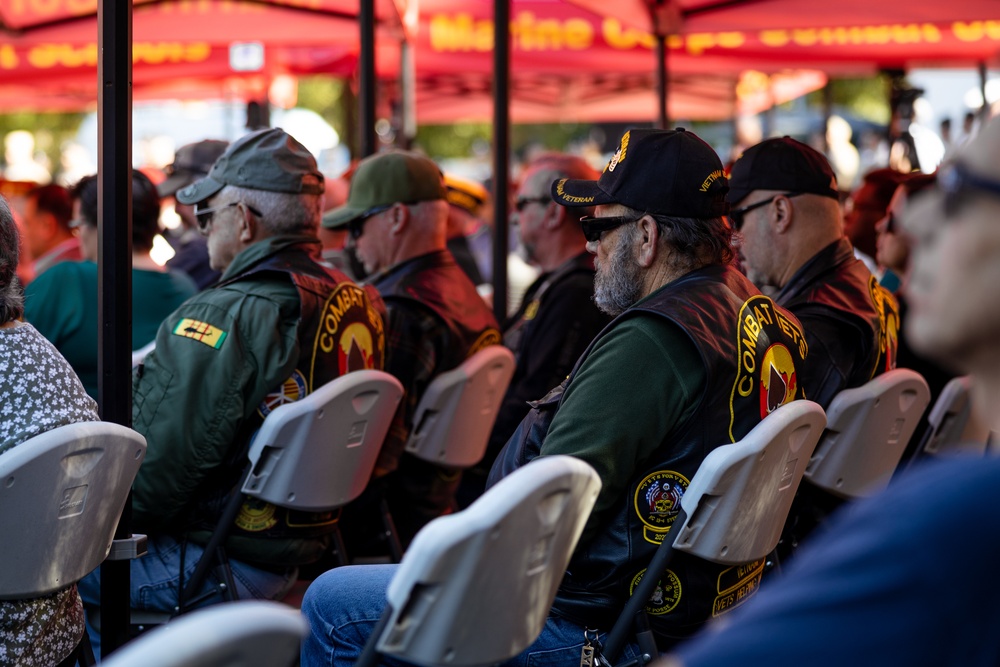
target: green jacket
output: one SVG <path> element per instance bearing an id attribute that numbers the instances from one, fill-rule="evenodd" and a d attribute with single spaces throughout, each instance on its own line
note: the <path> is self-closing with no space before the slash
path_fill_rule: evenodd
<path id="1" fill-rule="evenodd" d="M 312 259 L 318 251 L 318 241 L 308 236 L 281 236 L 264 240 L 238 254 L 217 287 L 200 292 L 165 319 L 157 334 L 156 347 L 133 378 L 133 427 L 147 438 L 148 450 L 133 487 L 133 521 L 137 532 L 186 534 L 203 543 L 214 520 L 204 512 L 205 499 L 220 500 L 231 491 L 245 463 L 244 452 L 251 435 L 276 397 L 282 401 L 299 372 L 300 350 L 311 343 L 299 344 L 300 294 L 288 273 L 253 270 L 265 262 L 290 262 L 314 268 L 325 281 L 330 290 L 347 279 L 341 274 L 326 274 Z M 263 564 L 290 565 L 316 559 L 326 543 L 314 535 L 306 539 L 278 539 L 240 535 L 226 543 L 232 557 Z M 311 378 L 299 384 L 298 396 L 307 393 Z"/>

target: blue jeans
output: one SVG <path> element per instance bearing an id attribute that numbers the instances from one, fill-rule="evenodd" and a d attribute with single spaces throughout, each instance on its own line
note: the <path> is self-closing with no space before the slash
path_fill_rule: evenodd
<path id="1" fill-rule="evenodd" d="M 172 613 L 177 603 L 182 557 L 182 545 L 171 536 L 161 535 L 148 537 L 147 554 L 131 562 L 130 604 L 132 609 Z M 283 574 L 260 569 L 230 558 L 230 564 L 239 599 L 273 599 L 284 595 L 297 578 L 297 568 L 291 568 Z M 100 656 L 100 632 L 91 623 L 92 611 L 100 606 L 100 567 L 79 581 L 78 587 L 87 612 L 87 626 L 96 656 Z M 203 546 L 189 542 L 183 546 L 184 582 L 189 581 L 203 552 Z M 210 573 L 196 596 L 209 592 L 213 592 L 195 606 L 200 607 L 222 602 L 224 598 L 218 588 L 218 580 Z"/>
<path id="2" fill-rule="evenodd" d="M 396 569 L 397 565 L 367 565 L 336 568 L 323 574 L 310 585 L 303 600 L 302 611 L 310 624 L 311 633 L 302 646 L 301 667 L 351 667 L 356 661 L 382 613 L 386 603 L 385 594 L 388 584 Z M 585 628 L 562 618 L 550 616 L 539 637 L 528 649 L 505 664 L 520 667 L 535 667 L 552 666 L 579 667 Z M 631 644 L 626 646 L 621 659 L 632 658 L 638 654 L 638 646 Z M 379 665 L 401 666 L 408 663 L 382 657 Z"/>

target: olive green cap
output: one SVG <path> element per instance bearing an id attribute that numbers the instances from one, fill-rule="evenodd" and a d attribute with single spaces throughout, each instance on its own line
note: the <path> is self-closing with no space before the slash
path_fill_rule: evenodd
<path id="1" fill-rule="evenodd" d="M 174 197 L 182 204 L 197 204 L 217 194 L 226 184 L 251 189 L 290 193 L 322 194 L 325 186 L 324 178 L 318 169 L 315 158 L 305 147 L 279 127 L 257 131 L 246 135 L 235 142 L 215 161 L 206 177 L 178 191 Z"/>
<path id="2" fill-rule="evenodd" d="M 442 173 L 437 165 L 428 158 L 416 153 L 405 151 L 391 151 L 371 156 L 360 162 L 351 180 L 348 200 L 345 205 L 327 212 L 322 218 L 322 225 L 327 228 L 337 228 L 345 226 L 373 208 L 392 205 L 396 203 L 414 204 L 422 201 L 443 200 L 447 196 Z"/>

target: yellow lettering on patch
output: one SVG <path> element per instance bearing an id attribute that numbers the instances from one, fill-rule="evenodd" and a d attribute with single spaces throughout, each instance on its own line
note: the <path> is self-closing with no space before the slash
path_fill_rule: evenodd
<path id="1" fill-rule="evenodd" d="M 218 328 L 206 323 L 189 318 L 183 318 L 175 327 L 172 332 L 173 334 L 195 340 L 215 349 L 219 349 L 222 345 L 227 337 L 228 333 Z"/>
<path id="2" fill-rule="evenodd" d="M 720 178 L 724 178 L 724 174 L 722 170 L 716 170 L 711 173 L 706 178 L 703 182 L 700 188 L 700 192 L 706 192 L 713 183 Z"/>

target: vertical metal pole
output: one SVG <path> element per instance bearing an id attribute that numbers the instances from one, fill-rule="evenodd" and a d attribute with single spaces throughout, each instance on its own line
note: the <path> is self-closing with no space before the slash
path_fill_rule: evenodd
<path id="1" fill-rule="evenodd" d="M 131 426 L 131 247 L 131 159 L 132 3 L 113 0 L 99 0 L 98 7 L 98 135 L 98 316 L 99 320 L 98 343 L 98 400 L 103 421 Z M 106 561 L 101 567 L 101 622 L 102 653 L 106 655 L 125 643 L 128 637 L 129 617 L 130 561 Z M 131 530 L 131 495 L 126 504 L 114 538 L 129 538 Z"/>
<path id="2" fill-rule="evenodd" d="M 374 0 L 361 0 L 359 16 L 360 38 L 359 82 L 359 123 L 361 138 L 361 158 L 375 154 L 377 148 L 377 142 L 375 129 L 376 111 L 375 40 L 375 19 Z"/>
<path id="3" fill-rule="evenodd" d="M 822 144 L 824 153 L 829 153 L 829 146 L 827 138 L 827 134 L 830 120 L 833 114 L 833 99 L 832 80 L 828 80 L 823 89 L 823 123 Z"/>
<path id="4" fill-rule="evenodd" d="M 978 65 L 978 70 L 980 82 L 980 87 L 983 103 L 978 112 L 980 119 L 980 129 L 988 122 L 990 116 L 989 105 L 986 95 L 986 89 L 988 78 L 988 72 L 985 62 L 980 61 Z"/>
<path id="5" fill-rule="evenodd" d="M 416 83 L 415 74 L 414 50 L 410 40 L 406 39 L 401 43 L 400 82 L 401 98 L 400 123 L 401 147 L 408 150 L 412 146 L 416 133 L 415 96 Z"/>
<path id="6" fill-rule="evenodd" d="M 510 60 L 510 0 L 494 0 L 494 84 L 493 179 L 494 193 L 493 284 L 493 310 L 498 321 L 502 323 L 507 316 L 508 285 L 507 276 L 508 234 L 509 219 L 508 210 L 510 133 L 509 105 L 510 97 L 509 82 Z"/>
<path id="7" fill-rule="evenodd" d="M 668 101 L 668 76 L 666 35 L 660 34 L 656 34 L 657 71 L 658 116 L 657 127 L 660 129 L 669 129 L 669 117 L 667 105 Z"/>

